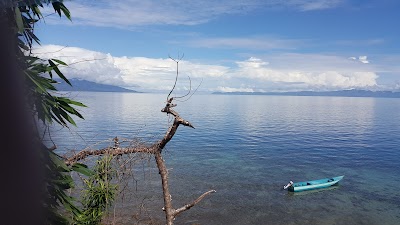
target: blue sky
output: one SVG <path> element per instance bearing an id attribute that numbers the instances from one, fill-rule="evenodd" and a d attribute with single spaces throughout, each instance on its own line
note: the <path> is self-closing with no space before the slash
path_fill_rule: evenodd
<path id="1" fill-rule="evenodd" d="M 69 76 L 107 84 L 112 84 L 143 91 L 166 91 L 173 85 L 175 64 L 168 56 L 176 57 L 184 53 L 185 56 L 180 63 L 181 76 L 178 85 L 180 90 L 188 89 L 187 75 L 191 77 L 194 86 L 201 83 L 200 90 L 205 92 L 220 91 L 262 91 L 339 90 L 355 88 L 374 90 L 400 90 L 400 32 L 398 28 L 400 1 L 392 0 L 261 0 L 180 1 L 176 0 L 164 1 L 150 0 L 144 1 L 128 0 L 124 1 L 88 0 L 86 1 L 66 1 L 65 5 L 71 10 L 72 21 L 52 15 L 46 17 L 45 22 L 38 26 L 36 31 L 42 42 L 42 46 L 37 46 L 34 52 L 43 57 L 57 57 L 71 64 L 70 68 L 64 68 L 64 72 Z M 45 15 L 53 13 L 49 7 L 43 10 Z"/>

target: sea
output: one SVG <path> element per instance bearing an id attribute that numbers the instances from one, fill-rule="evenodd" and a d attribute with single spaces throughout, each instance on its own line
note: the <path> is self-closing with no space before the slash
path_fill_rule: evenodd
<path id="1" fill-rule="evenodd" d="M 400 219 L 400 99 L 392 98 L 295 96 L 254 96 L 195 94 L 189 99 L 178 99 L 175 109 L 181 117 L 191 122 L 196 129 L 180 126 L 176 134 L 166 147 L 163 154 L 169 173 L 173 207 L 178 208 L 192 201 L 208 190 L 216 190 L 191 209 L 179 215 L 175 220 L 175 224 L 238 225 L 244 224 L 321 225 L 399 225 Z M 62 155 L 86 149 L 97 149 L 114 144 L 112 138 L 117 136 L 121 142 L 125 140 L 150 144 L 162 139 L 173 119 L 161 111 L 166 102 L 167 94 L 79 92 L 72 92 L 67 95 L 89 106 L 78 110 L 85 116 L 84 120 L 76 118 L 77 127 L 63 128 L 51 127 L 51 140 L 47 136 L 47 141 L 57 143 L 57 153 Z M 122 156 L 130 164 L 132 172 L 117 200 L 110 210 L 110 216 L 115 224 L 164 224 L 161 182 L 153 157 L 137 156 L 140 160 Z M 309 192 L 292 193 L 282 189 L 289 181 L 304 181 L 339 176 L 345 176 L 338 186 Z"/>

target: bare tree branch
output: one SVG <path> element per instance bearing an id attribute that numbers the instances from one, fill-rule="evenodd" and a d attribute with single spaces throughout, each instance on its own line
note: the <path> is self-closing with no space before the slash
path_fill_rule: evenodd
<path id="1" fill-rule="evenodd" d="M 176 61 L 176 76 L 173 88 L 172 88 L 167 97 L 167 101 L 169 98 L 169 97 L 173 91 L 175 89 L 178 78 L 179 72 L 179 62 L 183 59 L 184 55 L 184 53 L 180 58 L 178 54 L 178 58 L 176 59 L 172 58 L 169 54 L 169 58 L 173 60 L 175 63 Z"/>
<path id="2" fill-rule="evenodd" d="M 171 103 L 173 98 L 171 98 L 166 105 L 161 111 L 166 113 L 171 114 L 175 117 L 174 122 L 168 130 L 162 139 L 158 142 L 149 147 L 144 146 L 134 147 L 119 147 L 118 137 L 114 138 L 114 147 L 107 147 L 102 149 L 94 150 L 83 150 L 73 156 L 66 159 L 65 162 L 67 165 L 71 165 L 90 156 L 101 155 L 108 154 L 113 156 L 126 154 L 137 153 L 147 153 L 154 154 L 157 152 L 162 152 L 162 150 L 166 145 L 172 138 L 176 132 L 180 124 L 194 128 L 194 126 L 189 122 L 180 117 L 178 113 L 170 108 L 177 105 Z"/>
<path id="3" fill-rule="evenodd" d="M 143 147 L 129 147 L 121 148 L 109 147 L 101 149 L 95 150 L 83 150 L 73 156 L 66 159 L 65 158 L 65 163 L 68 165 L 72 165 L 79 161 L 84 159 L 90 156 L 102 155 L 106 154 L 114 156 L 126 154 L 139 153 L 147 153 L 154 154 L 156 150 L 155 148 L 149 147 L 141 146 Z"/>
<path id="4" fill-rule="evenodd" d="M 109 147 L 97 150 L 84 150 L 73 156 L 65 160 L 66 164 L 70 165 L 88 157 L 88 156 L 108 154 L 114 156 L 135 153 L 144 153 L 153 154 L 158 168 L 162 183 L 164 205 L 163 209 L 165 212 L 167 225 L 173 225 L 173 222 L 176 216 L 192 207 L 198 203 L 209 194 L 216 192 L 214 189 L 206 192 L 192 202 L 174 210 L 172 203 L 172 198 L 169 190 L 168 179 L 168 170 L 165 164 L 165 162 L 162 156 L 162 151 L 175 134 L 180 124 L 181 125 L 193 128 L 195 127 L 188 121 L 183 119 L 175 110 L 171 109 L 177 105 L 173 103 L 174 97 L 169 98 L 174 89 L 175 88 L 178 76 L 178 63 L 183 57 L 183 56 L 178 60 L 173 59 L 177 64 L 177 73 L 175 83 L 167 98 L 166 106 L 160 111 L 174 117 L 174 122 L 167 130 L 163 138 L 149 147 L 142 145 L 134 147 L 120 147 L 120 143 L 117 137 L 113 138 L 114 143 L 114 147 Z"/>
<path id="5" fill-rule="evenodd" d="M 176 209 L 174 213 L 174 217 L 175 217 L 182 212 L 183 212 L 189 209 L 201 201 L 203 198 L 212 193 L 213 193 L 217 192 L 215 190 L 212 190 L 208 191 L 204 193 L 195 200 L 192 202 L 183 206 L 183 207 Z"/>
<path id="6" fill-rule="evenodd" d="M 181 100 L 176 100 L 180 102 L 185 102 L 189 100 L 197 91 L 198 89 L 201 85 L 203 81 L 203 78 L 200 83 L 197 87 L 191 94 L 187 99 Z"/>
<path id="7" fill-rule="evenodd" d="M 191 92 L 191 80 L 190 76 L 188 76 L 189 82 L 189 89 L 188 93 L 185 94 L 185 95 L 177 97 L 174 97 L 174 99 L 184 98 L 184 97 L 188 96 Z"/>

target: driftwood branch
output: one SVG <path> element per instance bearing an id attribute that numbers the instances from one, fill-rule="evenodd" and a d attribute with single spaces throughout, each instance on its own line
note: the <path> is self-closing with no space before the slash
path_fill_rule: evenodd
<path id="1" fill-rule="evenodd" d="M 204 193 L 195 200 L 192 202 L 183 206 L 184 207 L 179 208 L 175 210 L 174 215 L 175 217 L 182 212 L 183 212 L 189 209 L 194 206 L 202 200 L 203 198 L 212 193 L 213 193 L 217 192 L 215 190 L 211 190 L 209 191 L 208 191 Z"/>
<path id="2" fill-rule="evenodd" d="M 126 154 L 139 153 L 147 153 L 154 154 L 156 150 L 152 147 L 146 147 L 142 146 L 144 147 L 126 147 L 122 148 L 118 147 L 107 147 L 102 149 L 94 150 L 83 150 L 73 156 L 66 159 L 65 158 L 65 163 L 68 165 L 72 165 L 79 161 L 80 161 L 90 156 L 94 156 L 107 154 L 110 155 L 114 156 Z"/>
<path id="3" fill-rule="evenodd" d="M 100 149 L 94 150 L 83 150 L 69 158 L 65 159 L 65 163 L 68 165 L 71 165 L 86 158 L 90 156 L 102 155 L 106 154 L 114 156 L 126 154 L 139 153 L 145 153 L 154 154 L 157 152 L 161 153 L 163 149 L 166 145 L 172 138 L 176 132 L 178 126 L 182 124 L 182 125 L 194 128 L 194 126 L 189 122 L 180 117 L 178 113 L 170 108 L 177 105 L 172 103 L 173 98 L 170 98 L 167 102 L 166 106 L 160 111 L 165 113 L 173 115 L 175 117 L 174 122 L 169 128 L 162 140 L 159 141 L 149 147 L 144 146 L 136 147 L 119 147 L 118 137 L 114 137 L 114 147 L 108 147 Z"/>
<path id="4" fill-rule="evenodd" d="M 168 179 L 168 170 L 165 164 L 165 162 L 162 156 L 162 151 L 169 141 L 172 139 L 180 125 L 195 128 L 188 120 L 183 119 L 175 110 L 171 109 L 177 105 L 173 103 L 174 97 L 169 98 L 169 97 L 176 85 L 176 80 L 175 82 L 174 86 L 168 96 L 165 107 L 160 111 L 174 116 L 174 122 L 168 129 L 163 138 L 149 147 L 144 146 L 138 147 L 120 147 L 117 136 L 114 139 L 114 146 L 96 150 L 84 150 L 73 156 L 65 160 L 66 164 L 71 165 L 90 156 L 107 154 L 115 156 L 119 155 L 135 153 L 146 153 L 154 155 L 157 167 L 161 178 L 162 184 L 164 203 L 163 211 L 165 211 L 166 217 L 167 225 L 172 225 L 176 216 L 185 211 L 188 210 L 199 202 L 208 195 L 217 191 L 213 190 L 207 191 L 192 202 L 177 209 L 173 208 L 171 195 L 169 190 Z M 182 58 L 178 60 L 174 60 L 177 64 L 177 74 L 176 79 L 178 76 L 178 63 Z"/>
<path id="5" fill-rule="evenodd" d="M 166 215 L 167 224 L 172 225 L 175 218 L 181 213 L 189 209 L 201 201 L 205 197 L 210 194 L 216 192 L 214 189 L 206 192 L 192 202 L 183 206 L 183 207 L 176 209 L 173 208 L 171 195 L 169 190 L 168 179 L 168 170 L 165 164 L 165 162 L 162 156 L 162 151 L 169 141 L 172 139 L 180 125 L 181 125 L 193 128 L 195 127 L 188 121 L 180 117 L 179 113 L 172 109 L 177 105 L 172 103 L 174 99 L 171 97 L 167 102 L 165 107 L 160 111 L 174 116 L 174 121 L 161 140 L 150 146 L 128 147 L 121 147 L 117 137 L 114 138 L 114 146 L 95 150 L 83 150 L 71 157 L 64 160 L 67 165 L 71 165 L 90 156 L 102 155 L 106 154 L 114 156 L 126 154 L 141 153 L 153 154 L 161 177 L 163 193 L 164 203 L 163 209 Z"/>
<path id="6" fill-rule="evenodd" d="M 168 171 L 162 158 L 161 153 L 162 150 L 165 146 L 173 137 L 179 125 L 187 126 L 193 128 L 195 127 L 189 122 L 181 118 L 179 114 L 171 108 L 177 106 L 171 102 L 175 99 L 173 98 L 169 98 L 166 105 L 161 111 L 165 113 L 170 114 L 174 116 L 174 122 L 170 128 L 169 128 L 164 137 L 158 144 L 159 151 L 155 155 L 157 165 L 161 175 L 163 191 L 164 201 L 164 206 L 163 210 L 164 210 L 166 214 L 167 224 L 172 225 L 174 220 L 180 213 L 185 211 L 189 209 L 201 201 L 205 197 L 210 194 L 216 192 L 215 190 L 211 190 L 203 194 L 191 203 L 187 204 L 180 208 L 176 209 L 173 208 L 171 196 L 169 191 L 168 180 Z"/>

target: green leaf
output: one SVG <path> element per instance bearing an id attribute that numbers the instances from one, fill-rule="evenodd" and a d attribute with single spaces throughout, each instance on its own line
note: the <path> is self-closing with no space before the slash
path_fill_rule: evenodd
<path id="1" fill-rule="evenodd" d="M 32 74 L 32 76 L 31 76 L 36 82 L 39 85 L 47 92 L 47 90 L 51 90 L 56 91 L 56 89 L 52 83 L 54 82 L 52 81 L 54 80 L 39 76 L 36 74 Z M 29 71 L 32 72 L 32 71 L 33 70 Z M 43 93 L 45 93 L 44 91 Z"/>
<path id="2" fill-rule="evenodd" d="M 43 16 L 38 6 L 37 5 L 33 5 L 35 6 L 32 6 L 33 11 L 35 15 L 36 15 L 40 18 L 41 16 L 43 19 Z"/>
<path id="3" fill-rule="evenodd" d="M 69 114 L 62 109 L 59 110 L 59 111 L 62 117 L 63 117 L 71 124 L 75 126 L 76 126 L 76 124 L 74 120 L 69 116 Z"/>
<path id="4" fill-rule="evenodd" d="M 52 5 L 54 9 L 59 15 L 61 17 L 60 3 L 58 2 L 53 2 Z"/>
<path id="5" fill-rule="evenodd" d="M 28 35 L 32 41 L 32 38 L 36 43 L 40 45 L 40 41 L 39 39 L 31 30 L 27 29 L 24 33 L 28 34 Z"/>
<path id="6" fill-rule="evenodd" d="M 54 9 L 58 14 L 61 18 L 61 10 L 65 16 L 70 20 L 71 20 L 71 17 L 70 12 L 65 6 L 62 2 L 53 2 L 52 4 Z"/>
<path id="7" fill-rule="evenodd" d="M 55 107 L 53 107 L 52 109 L 51 107 L 52 115 L 53 115 L 52 118 L 54 119 L 61 125 L 68 127 L 67 123 L 66 123 L 61 115 L 61 113 L 59 109 Z"/>
<path id="8" fill-rule="evenodd" d="M 49 150 L 49 155 L 52 160 L 52 161 L 57 167 L 62 169 L 63 172 L 69 172 L 70 170 L 65 163 L 61 160 L 60 159 L 58 155 L 53 152 L 50 152 Z"/>
<path id="9" fill-rule="evenodd" d="M 60 105 L 60 107 L 68 112 L 73 115 L 75 115 L 82 119 L 84 119 L 82 115 L 72 107 L 68 104 L 62 99 L 58 98 L 58 101 Z"/>
<path id="10" fill-rule="evenodd" d="M 51 120 L 51 121 L 55 121 L 59 124 L 63 126 L 64 126 L 64 123 L 62 122 L 52 114 L 50 114 Z"/>
<path id="11" fill-rule="evenodd" d="M 63 3 L 60 3 L 60 7 L 66 17 L 71 21 L 71 17 L 70 12 L 65 6 Z"/>
<path id="12" fill-rule="evenodd" d="M 62 65 L 68 66 L 66 63 L 60 60 L 56 59 L 50 59 Z"/>
<path id="13" fill-rule="evenodd" d="M 87 107 L 87 106 L 80 102 L 74 101 L 68 98 L 63 97 L 59 97 L 59 99 L 62 99 L 62 101 L 66 102 L 66 103 L 82 107 Z"/>
<path id="14" fill-rule="evenodd" d="M 41 105 L 41 111 L 39 111 L 40 115 L 39 115 L 41 120 L 44 122 L 46 122 L 43 120 L 45 120 L 50 123 L 51 123 L 51 119 L 50 112 L 48 108 L 48 106 L 44 101 L 40 101 L 40 103 L 36 105 Z"/>
<path id="15" fill-rule="evenodd" d="M 21 12 L 18 6 L 17 8 L 16 6 L 15 11 L 15 17 L 18 29 L 20 33 L 23 33 L 24 31 L 23 19 L 22 18 Z"/>
<path id="16" fill-rule="evenodd" d="M 58 76 L 71 86 L 73 85 L 70 82 L 62 73 L 58 68 L 56 64 L 51 60 L 49 59 L 48 61 L 50 65 L 51 65 L 53 69 L 58 75 Z"/>
<path id="17" fill-rule="evenodd" d="M 38 60 L 40 59 L 38 57 L 30 56 L 24 56 L 25 58 L 29 63 L 27 64 L 32 64 Z"/>
<path id="18" fill-rule="evenodd" d="M 88 176 L 92 176 L 94 173 L 93 171 L 89 169 L 87 165 L 78 163 L 75 163 L 72 167 L 71 169 L 84 175 Z"/>
<path id="19" fill-rule="evenodd" d="M 31 18 L 27 18 L 27 17 L 21 14 L 22 16 L 24 27 L 25 30 L 31 30 L 32 28 L 33 27 L 29 24 L 33 23 L 31 22 L 32 20 Z"/>
<path id="20" fill-rule="evenodd" d="M 64 176 L 63 179 L 53 180 L 53 183 L 57 184 L 59 186 L 64 189 L 69 189 L 73 187 L 74 187 L 74 183 L 72 178 L 69 176 Z"/>
<path id="21" fill-rule="evenodd" d="M 47 90 L 40 85 L 40 83 L 39 83 L 34 79 L 33 78 L 29 73 L 28 71 L 25 71 L 25 73 L 36 86 L 36 87 L 44 93 L 47 93 Z"/>

